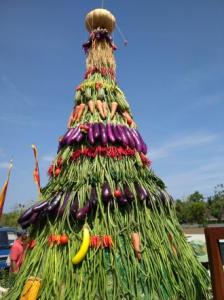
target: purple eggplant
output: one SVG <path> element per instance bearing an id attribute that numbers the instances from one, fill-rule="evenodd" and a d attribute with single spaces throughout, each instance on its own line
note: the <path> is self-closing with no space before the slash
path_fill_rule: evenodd
<path id="1" fill-rule="evenodd" d="M 112 124 L 107 124 L 106 126 L 106 130 L 108 139 L 111 143 L 115 143 L 115 137 L 113 133 L 113 131 L 111 125 Z"/>
<path id="2" fill-rule="evenodd" d="M 19 217 L 18 222 L 19 223 L 21 224 L 22 223 L 28 220 L 31 216 L 33 212 L 33 206 L 32 206 L 29 208 Z"/>
<path id="3" fill-rule="evenodd" d="M 34 212 L 29 220 L 30 224 L 35 224 L 36 220 L 37 221 L 39 214 L 39 212 Z"/>
<path id="4" fill-rule="evenodd" d="M 122 143 L 122 139 L 119 132 L 117 128 L 117 125 L 111 125 L 112 129 L 116 142 Z"/>
<path id="5" fill-rule="evenodd" d="M 67 192 L 63 200 L 63 202 L 60 206 L 58 212 L 58 216 L 60 216 L 60 218 L 63 214 L 68 203 L 70 196 L 71 193 L 69 192 Z"/>
<path id="6" fill-rule="evenodd" d="M 100 135 L 100 131 L 99 124 L 98 123 L 94 123 L 93 125 L 93 129 L 94 139 L 98 139 Z"/>
<path id="7" fill-rule="evenodd" d="M 81 132 L 80 127 L 76 127 L 74 131 L 73 130 L 73 134 L 69 137 L 71 138 L 67 141 L 67 145 L 68 143 L 69 145 L 75 142 L 76 142 L 77 138 L 77 137 L 80 133 Z"/>
<path id="8" fill-rule="evenodd" d="M 147 154 L 148 149 L 146 144 L 143 140 L 142 145 L 142 152 L 145 154 Z"/>
<path id="9" fill-rule="evenodd" d="M 96 188 L 94 187 L 92 187 L 90 195 L 90 199 L 89 200 L 92 204 L 92 205 L 94 208 L 97 204 L 98 197 L 97 196 Z"/>
<path id="10" fill-rule="evenodd" d="M 126 133 L 128 139 L 128 143 L 129 147 L 133 149 L 134 147 L 135 149 L 135 142 L 131 132 L 131 128 L 130 130 L 127 126 L 122 127 L 125 129 L 123 130 L 127 132 Z"/>
<path id="11" fill-rule="evenodd" d="M 88 134 L 88 138 L 91 144 L 94 144 L 95 143 L 94 136 L 93 128 L 93 124 L 90 124 L 89 127 Z"/>
<path id="12" fill-rule="evenodd" d="M 64 137 L 65 136 L 59 138 L 59 146 L 61 147 L 65 145 L 66 143 Z"/>
<path id="13" fill-rule="evenodd" d="M 80 131 L 76 137 L 76 142 L 79 143 L 83 140 L 84 136 L 84 134 Z"/>
<path id="14" fill-rule="evenodd" d="M 66 142 L 69 137 L 72 133 L 74 128 L 72 128 L 68 129 L 68 130 L 63 137 L 62 140 Z"/>
<path id="15" fill-rule="evenodd" d="M 126 142 L 127 146 L 130 146 L 129 138 L 126 130 L 127 126 L 123 125 L 124 126 L 121 126 L 124 138 Z"/>
<path id="16" fill-rule="evenodd" d="M 79 208 L 79 204 L 78 197 L 76 196 L 70 208 L 70 212 L 73 217 L 75 217 L 76 213 L 77 212 Z"/>
<path id="17" fill-rule="evenodd" d="M 118 203 L 122 206 L 126 206 L 129 202 L 125 196 L 123 194 L 122 196 L 118 198 Z"/>
<path id="18" fill-rule="evenodd" d="M 52 200 L 47 208 L 47 212 L 51 213 L 52 212 L 59 206 L 61 198 L 61 194 L 59 194 Z"/>
<path id="19" fill-rule="evenodd" d="M 106 131 L 105 125 L 103 123 L 99 123 L 100 132 L 102 144 L 105 145 L 106 145 L 108 141 Z"/>
<path id="20" fill-rule="evenodd" d="M 148 197 L 148 194 L 144 187 L 138 184 L 135 184 L 136 192 L 137 195 L 140 200 L 143 201 Z"/>
<path id="21" fill-rule="evenodd" d="M 73 128 L 72 134 L 68 137 L 70 138 L 67 138 L 67 145 L 72 145 L 76 140 L 76 138 L 80 131 L 80 128 L 78 127 L 74 128 Z"/>
<path id="22" fill-rule="evenodd" d="M 69 129 L 69 131 L 64 135 L 63 139 L 62 139 L 64 144 L 68 144 L 68 142 L 71 137 L 73 133 L 76 128 L 73 128 Z"/>
<path id="23" fill-rule="evenodd" d="M 79 220 L 84 220 L 90 212 L 92 208 L 92 204 L 88 201 L 85 205 L 85 206 L 79 209 L 76 214 L 76 219 Z"/>
<path id="24" fill-rule="evenodd" d="M 33 212 L 39 212 L 47 208 L 49 204 L 49 201 L 45 200 L 47 201 L 43 201 L 37 205 L 36 204 L 33 208 Z"/>
<path id="25" fill-rule="evenodd" d="M 139 130 L 133 129 L 132 129 L 137 135 L 139 138 L 141 142 L 142 146 L 142 152 L 145 154 L 147 154 L 147 146 L 144 141 L 139 132 L 137 131 Z"/>
<path id="26" fill-rule="evenodd" d="M 125 185 L 124 188 L 124 194 L 126 198 L 130 201 L 133 201 L 134 200 L 134 196 L 129 187 L 127 186 L 129 185 Z"/>
<path id="27" fill-rule="evenodd" d="M 124 131 L 121 125 L 117 125 L 116 128 L 117 126 L 117 131 L 118 131 L 121 138 L 121 142 L 124 146 L 128 146 L 128 139 L 125 133 L 124 132 Z"/>
<path id="28" fill-rule="evenodd" d="M 31 225 L 29 221 L 30 220 L 22 222 L 21 221 L 20 225 L 22 229 L 26 229 Z"/>
<path id="29" fill-rule="evenodd" d="M 132 130 L 130 130 L 130 133 L 135 143 L 135 147 L 138 152 L 141 152 L 142 150 L 142 145 L 140 140 L 136 133 Z"/>
<path id="30" fill-rule="evenodd" d="M 57 151 L 58 154 L 59 152 L 62 148 L 64 145 L 64 144 L 59 143 Z"/>
<path id="31" fill-rule="evenodd" d="M 110 186 L 109 185 L 106 181 L 103 185 L 102 190 L 102 198 L 104 203 L 106 204 L 111 201 L 113 197 Z"/>

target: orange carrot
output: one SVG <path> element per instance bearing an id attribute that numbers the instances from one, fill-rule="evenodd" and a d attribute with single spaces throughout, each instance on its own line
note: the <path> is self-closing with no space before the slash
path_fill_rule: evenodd
<path id="1" fill-rule="evenodd" d="M 172 250 L 175 256 L 176 254 L 177 256 L 177 251 L 173 241 L 173 238 L 171 234 L 169 234 L 168 237 L 169 241 L 171 245 Z"/>
<path id="2" fill-rule="evenodd" d="M 96 102 L 96 106 L 99 112 L 103 119 L 105 117 L 104 114 L 102 102 L 101 100 L 97 100 Z"/>
<path id="3" fill-rule="evenodd" d="M 116 102 L 112 102 L 111 107 L 111 115 L 110 113 L 111 120 L 113 118 L 116 112 L 118 105 L 118 103 Z"/>
<path id="4" fill-rule="evenodd" d="M 71 124 L 73 120 L 73 111 L 72 111 L 69 117 L 67 124 L 67 128 L 70 128 Z"/>
<path id="5" fill-rule="evenodd" d="M 76 121 L 77 116 L 79 109 L 80 105 L 78 105 L 74 108 L 73 112 L 73 116 L 72 121 Z"/>
<path id="6" fill-rule="evenodd" d="M 140 234 L 136 232 L 133 232 L 131 236 L 132 245 L 135 253 L 136 258 L 139 260 L 141 260 L 141 256 L 140 243 Z"/>
<path id="7" fill-rule="evenodd" d="M 83 113 L 85 106 L 85 104 L 83 103 L 79 105 L 79 110 L 78 111 L 76 120 L 79 121 Z"/>
<path id="8" fill-rule="evenodd" d="M 125 118 L 126 119 L 128 124 L 130 125 L 134 122 L 133 121 L 130 115 L 127 111 L 124 111 L 122 114 Z"/>
<path id="9" fill-rule="evenodd" d="M 104 115 L 104 117 L 107 117 L 107 113 L 108 107 L 106 102 L 104 101 L 103 100 L 102 104 Z"/>
<path id="10" fill-rule="evenodd" d="M 93 100 L 89 100 L 88 102 L 88 106 L 91 113 L 95 112 L 94 111 L 95 105 Z"/>

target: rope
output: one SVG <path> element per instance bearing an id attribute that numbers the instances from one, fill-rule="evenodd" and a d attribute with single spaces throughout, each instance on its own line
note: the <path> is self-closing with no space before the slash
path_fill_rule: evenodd
<path id="1" fill-rule="evenodd" d="M 116 26 L 116 27 L 120 35 L 123 40 L 124 45 L 127 46 L 128 42 L 125 36 L 118 25 L 117 23 Z"/>

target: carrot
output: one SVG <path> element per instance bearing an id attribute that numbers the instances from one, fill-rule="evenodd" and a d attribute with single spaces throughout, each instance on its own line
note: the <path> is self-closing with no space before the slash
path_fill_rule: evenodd
<path id="1" fill-rule="evenodd" d="M 83 103 L 79 105 L 79 110 L 78 111 L 76 120 L 79 121 L 83 113 L 85 106 L 85 104 Z"/>
<path id="2" fill-rule="evenodd" d="M 128 124 L 130 125 L 134 122 L 133 121 L 130 115 L 127 111 L 124 111 L 122 114 L 125 118 L 126 119 Z"/>
<path id="3" fill-rule="evenodd" d="M 172 250 L 175 256 L 176 254 L 177 256 L 177 251 L 175 246 L 174 245 L 173 238 L 171 234 L 169 234 L 168 237 Z"/>
<path id="4" fill-rule="evenodd" d="M 74 108 L 73 112 L 73 116 L 72 121 L 76 121 L 78 112 L 79 110 L 80 105 L 78 105 Z"/>
<path id="5" fill-rule="evenodd" d="M 71 124 L 73 120 L 73 111 L 72 111 L 69 117 L 67 124 L 67 128 L 70 128 Z"/>
<path id="6" fill-rule="evenodd" d="M 116 102 L 112 102 L 111 107 L 111 115 L 110 113 L 111 118 L 111 120 L 114 116 L 116 112 L 118 105 L 118 103 Z"/>
<path id="7" fill-rule="evenodd" d="M 88 102 L 88 106 L 91 113 L 95 112 L 94 111 L 95 105 L 93 100 L 89 100 Z"/>
<path id="8" fill-rule="evenodd" d="M 106 102 L 104 101 L 103 100 L 102 104 L 104 115 L 104 117 L 107 117 L 107 113 L 108 107 Z"/>
<path id="9" fill-rule="evenodd" d="M 135 253 L 136 258 L 140 261 L 141 259 L 140 241 L 140 234 L 135 232 L 133 232 L 131 236 L 132 245 Z"/>
<path id="10" fill-rule="evenodd" d="M 104 114 L 102 102 L 101 100 L 97 100 L 96 102 L 96 106 L 99 112 L 103 119 L 105 117 Z"/>

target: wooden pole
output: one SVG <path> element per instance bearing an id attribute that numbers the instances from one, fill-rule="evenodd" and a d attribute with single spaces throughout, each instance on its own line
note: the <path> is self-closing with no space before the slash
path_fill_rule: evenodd
<path id="1" fill-rule="evenodd" d="M 220 239 L 224 239 L 224 227 L 209 227 L 205 228 L 205 235 L 207 247 L 209 262 L 210 269 L 211 275 L 212 285 L 214 300 L 223 300 L 224 298 L 224 273 L 221 255 L 220 249 L 219 242 Z"/>

